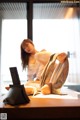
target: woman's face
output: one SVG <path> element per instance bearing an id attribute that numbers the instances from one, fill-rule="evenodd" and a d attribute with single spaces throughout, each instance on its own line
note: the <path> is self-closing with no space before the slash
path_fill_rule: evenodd
<path id="1" fill-rule="evenodd" d="M 35 51 L 34 45 L 29 42 L 27 42 L 21 47 L 26 51 L 24 52 L 30 53 L 34 53 Z"/>

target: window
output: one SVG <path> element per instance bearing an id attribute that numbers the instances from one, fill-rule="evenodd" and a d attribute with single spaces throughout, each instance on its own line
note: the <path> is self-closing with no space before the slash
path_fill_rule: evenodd
<path id="1" fill-rule="evenodd" d="M 66 84 L 70 83 L 73 84 L 80 84 L 80 75 L 79 77 L 80 71 L 80 54 L 79 56 L 80 50 L 79 46 L 80 42 L 80 37 L 79 32 L 80 28 L 79 21 L 80 21 L 79 16 L 78 16 L 80 12 L 80 8 L 78 7 L 71 7 L 71 5 L 69 4 L 55 4 L 50 3 L 46 4 L 45 3 L 43 4 L 34 4 L 33 17 L 33 38 L 35 45 L 38 50 L 40 50 L 44 48 L 49 51 L 54 52 L 52 53 L 59 52 L 63 52 L 69 53 L 69 74 L 66 81 Z M 40 42 L 37 42 L 38 41 Z"/>
<path id="2" fill-rule="evenodd" d="M 5 88 L 5 86 L 7 86 L 12 83 L 12 82 L 11 78 L 12 79 L 10 74 L 9 67 L 14 67 L 16 66 L 18 70 L 20 79 L 22 83 L 27 80 L 27 76 L 25 71 L 22 71 L 20 51 L 20 45 L 23 39 L 27 38 L 27 27 L 26 10 L 26 4 L 16 3 L 5 3 L 1 5 L 0 8 L 0 10 L 2 6 L 5 9 L 1 9 L 4 11 L 4 14 L 2 14 L 2 29 L 1 34 L 2 32 L 1 43 L 1 93 L 4 93 L 8 91 Z"/>
<path id="3" fill-rule="evenodd" d="M 33 36 L 33 41 L 37 49 L 40 50 L 44 48 L 49 51 L 53 52 L 53 53 L 57 52 L 61 52 L 64 51 L 69 54 L 69 66 L 70 64 L 69 70 L 69 74 L 67 79 L 67 83 L 68 82 L 72 84 L 80 84 L 80 75 L 79 77 L 80 71 L 80 54 L 79 56 L 80 51 L 79 47 L 80 41 L 80 6 L 79 8 L 78 4 L 66 3 L 33 3 L 33 9 L 28 10 L 31 12 L 34 12 L 30 15 L 33 15 L 33 20 L 32 18 L 28 13 L 28 17 L 30 21 L 31 19 L 33 23 L 32 24 L 33 26 L 31 27 L 31 21 L 29 23 L 28 21 L 29 25 L 28 26 L 27 23 L 27 3 L 0 3 L 0 26 L 2 26 L 1 37 L 1 84 L 1 91 L 2 93 L 6 92 L 5 87 L 6 86 L 10 84 L 11 80 L 9 69 L 10 66 L 17 66 L 21 81 L 21 82 L 26 81 L 27 74 L 26 71 L 22 71 L 20 56 L 20 46 L 21 42 L 23 39 L 28 37 L 26 32 L 31 33 L 30 30 L 31 29 L 33 28 L 33 32 L 31 36 Z M 28 27 L 28 31 L 27 29 L 27 25 Z M 2 21 L 2 25 L 1 23 Z"/>
<path id="4" fill-rule="evenodd" d="M 2 40 L 1 49 L 2 47 L 1 52 L 1 73 L 2 89 L 5 81 L 6 83 L 6 80 L 8 85 L 8 81 L 10 84 L 10 80 L 12 83 L 11 79 L 10 70 L 9 72 L 9 67 L 12 67 L 17 66 L 19 74 L 21 79 L 24 80 L 25 80 L 23 76 L 22 79 L 21 76 L 25 75 L 23 73 L 22 75 L 22 70 L 20 56 L 20 45 L 23 39 L 26 38 L 27 34 L 26 30 L 27 32 L 27 30 L 25 26 L 27 26 L 27 24 L 26 20 L 10 20 L 6 19 L 8 20 L 3 20 L 2 23 Z"/>

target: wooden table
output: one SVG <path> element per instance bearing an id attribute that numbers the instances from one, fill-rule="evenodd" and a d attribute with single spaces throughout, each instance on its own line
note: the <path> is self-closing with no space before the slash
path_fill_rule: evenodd
<path id="1" fill-rule="evenodd" d="M 71 90 L 67 90 L 65 95 L 44 95 L 40 94 L 35 96 L 29 96 L 30 100 L 30 103 L 24 105 L 20 105 L 15 107 L 10 105 L 4 105 L 2 101 L 0 103 L 0 113 L 7 113 L 8 119 L 9 120 L 16 120 L 14 119 L 19 120 L 19 119 L 22 120 L 26 120 L 30 118 L 50 118 L 48 119 L 53 118 L 80 118 L 80 93 L 78 92 L 73 91 Z M 3 96 L 2 100 L 4 98 Z"/>

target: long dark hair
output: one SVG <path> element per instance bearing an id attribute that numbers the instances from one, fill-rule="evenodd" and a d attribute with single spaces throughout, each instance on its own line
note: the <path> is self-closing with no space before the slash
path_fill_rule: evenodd
<path id="1" fill-rule="evenodd" d="M 21 58 L 23 70 L 26 69 L 27 66 L 29 61 L 29 56 L 32 54 L 30 53 L 25 52 L 24 48 L 23 50 L 23 47 L 27 42 L 32 44 L 34 47 L 34 45 L 31 39 L 24 39 L 22 42 L 20 47 L 21 51 Z"/>

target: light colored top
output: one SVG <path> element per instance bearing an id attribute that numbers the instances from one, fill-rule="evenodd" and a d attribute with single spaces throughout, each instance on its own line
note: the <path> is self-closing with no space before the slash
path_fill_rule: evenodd
<path id="1" fill-rule="evenodd" d="M 36 60 L 35 64 L 30 64 L 28 68 L 28 75 L 27 73 L 28 80 L 32 80 L 36 78 L 36 79 L 40 79 L 40 75 L 44 67 L 44 65 L 40 63 L 37 61 Z"/>
<path id="2" fill-rule="evenodd" d="M 29 64 L 28 68 L 28 72 L 27 76 L 28 80 L 30 80 L 39 79 L 40 81 L 41 74 L 44 68 L 50 57 L 50 56 L 52 53 L 45 51 L 47 50 L 43 50 L 35 54 L 35 60 L 36 58 L 35 63 L 33 63 Z"/>

